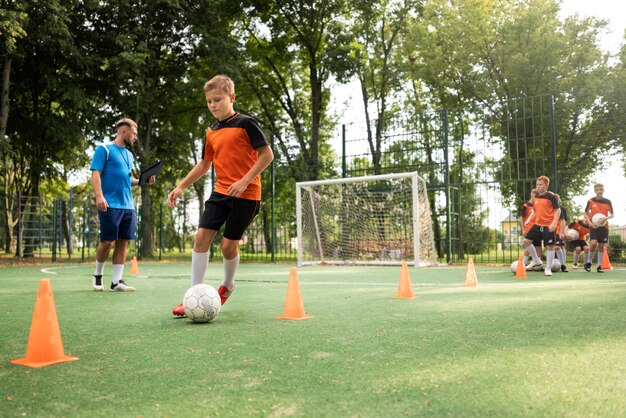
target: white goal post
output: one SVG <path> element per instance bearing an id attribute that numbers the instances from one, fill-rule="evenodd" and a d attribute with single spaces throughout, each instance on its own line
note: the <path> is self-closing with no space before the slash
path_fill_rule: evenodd
<path id="1" fill-rule="evenodd" d="M 317 264 L 365 264 L 398 265 L 404 261 L 417 267 L 437 265 L 433 228 L 425 181 L 415 173 L 404 173 L 302 182 L 296 183 L 296 206 L 298 265 Z"/>

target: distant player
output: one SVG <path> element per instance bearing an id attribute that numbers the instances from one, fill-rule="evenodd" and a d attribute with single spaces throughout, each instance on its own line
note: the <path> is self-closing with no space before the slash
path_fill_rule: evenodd
<path id="1" fill-rule="evenodd" d="M 591 256 L 589 244 L 586 240 L 587 236 L 589 233 L 589 226 L 584 219 L 582 216 L 581 219 L 572 221 L 568 226 L 568 230 L 575 230 L 578 234 L 578 240 L 569 240 L 570 246 L 574 252 L 573 257 L 573 269 L 578 269 L 578 261 L 581 251 L 584 255 L 584 265 L 591 262 Z M 565 237 L 568 237 L 567 232 Z"/>
<path id="2" fill-rule="evenodd" d="M 585 220 L 590 227 L 590 241 L 591 239 L 590 251 L 593 255 L 597 249 L 597 273 L 604 273 L 602 266 L 602 261 L 604 256 L 605 246 L 608 242 L 608 238 L 609 226 L 608 222 L 602 226 L 595 225 L 592 221 L 593 216 L 599 213 L 605 215 L 609 219 L 614 218 L 614 212 L 611 201 L 603 197 L 604 189 L 604 185 L 600 183 L 595 183 L 594 188 L 595 196 L 588 201 L 585 210 Z M 591 262 L 585 263 L 584 267 L 587 272 L 591 271 Z"/>
<path id="3" fill-rule="evenodd" d="M 555 249 L 555 254 L 557 258 L 560 262 L 561 266 L 560 268 L 562 272 L 569 272 L 566 266 L 566 253 L 565 249 L 566 241 L 565 237 L 566 225 L 567 213 L 565 208 L 562 204 L 559 194 L 554 194 L 558 197 L 561 212 L 560 213 L 560 218 L 557 224 L 556 234 Z"/>
<path id="4" fill-rule="evenodd" d="M 544 271 L 545 276 L 553 276 L 551 269 L 555 254 L 554 247 L 555 239 L 555 233 L 560 216 L 560 206 L 557 196 L 548 190 L 550 182 L 549 178 L 545 176 L 539 176 L 536 181 L 536 188 L 537 192 L 533 199 L 534 216 L 532 220 L 533 224 L 524 241 L 525 248 L 532 254 L 532 242 L 540 239 L 546 247 L 546 259 L 547 265 Z M 526 266 L 526 270 L 533 270 L 535 266 L 539 266 L 543 264 L 538 257 L 534 256 L 531 262 Z"/>
<path id="5" fill-rule="evenodd" d="M 524 203 L 520 210 L 520 216 L 519 220 L 524 239 L 532 226 L 532 220 L 534 213 L 533 204 L 532 200 L 536 193 L 536 189 L 531 190 L 529 200 Z M 528 264 L 529 256 L 535 258 L 535 257 L 541 259 L 541 240 L 536 242 L 532 242 L 533 245 L 530 247 L 530 251 L 535 251 L 530 255 L 529 250 L 525 249 L 523 255 L 523 261 L 524 265 Z"/>

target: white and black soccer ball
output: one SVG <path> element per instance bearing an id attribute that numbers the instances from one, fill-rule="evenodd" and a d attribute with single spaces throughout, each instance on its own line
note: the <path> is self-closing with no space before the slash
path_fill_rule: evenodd
<path id="1" fill-rule="evenodd" d="M 605 215 L 601 213 L 597 213 L 592 217 L 592 221 L 597 227 L 601 227 L 603 226 L 607 223 L 608 217 Z"/>
<path id="2" fill-rule="evenodd" d="M 574 229 L 569 229 L 567 232 L 567 236 L 571 241 L 575 241 L 579 239 L 579 232 Z"/>
<path id="3" fill-rule="evenodd" d="M 221 302 L 220 297 L 216 289 L 207 284 L 198 284 L 188 289 L 183 296 L 183 306 L 186 316 L 194 322 L 203 323 L 211 322 L 218 314 L 221 308 Z"/>
<path id="4" fill-rule="evenodd" d="M 518 264 L 518 260 L 512 262 L 511 267 L 511 272 L 515 275 L 517 271 Z"/>
<path id="5" fill-rule="evenodd" d="M 559 272 L 561 269 L 561 264 L 559 260 L 555 258 L 552 263 L 551 267 L 551 271 L 554 272 Z"/>

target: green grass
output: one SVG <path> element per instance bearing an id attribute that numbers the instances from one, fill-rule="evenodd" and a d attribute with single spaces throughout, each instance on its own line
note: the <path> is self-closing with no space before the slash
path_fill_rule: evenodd
<path id="1" fill-rule="evenodd" d="M 546 279 L 541 273 L 530 273 L 528 279 L 514 279 L 508 268 L 477 267 L 479 287 L 463 288 L 466 267 L 409 270 L 416 299 L 396 300 L 399 267 L 300 267 L 298 271 L 305 308 L 314 318 L 297 322 L 274 319 L 282 313 L 290 265 L 242 264 L 239 269 L 237 290 L 212 324 L 196 324 L 171 317 L 170 310 L 187 288 L 189 264 L 140 263 L 140 275 L 126 275 L 127 281 L 139 290 L 135 293 L 94 292 L 90 290 L 91 265 L 54 265 L 44 274 L 39 266 L 0 267 L 0 309 L 2 320 L 0 379 L 0 416 L 142 416 L 279 417 L 516 416 L 624 416 L 626 407 L 626 280 L 623 269 L 601 275 L 580 270 Z M 39 280 L 45 277 L 51 279 L 66 354 L 81 357 L 78 361 L 34 369 L 8 363 L 10 359 L 24 357 Z M 206 282 L 217 286 L 222 273 L 220 264 L 210 264 Z"/>

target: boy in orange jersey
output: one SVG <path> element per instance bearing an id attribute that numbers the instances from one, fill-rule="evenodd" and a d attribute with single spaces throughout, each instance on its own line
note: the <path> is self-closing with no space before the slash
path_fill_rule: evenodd
<path id="1" fill-rule="evenodd" d="M 524 239 L 532 226 L 532 221 L 534 214 L 532 199 L 536 195 L 536 191 L 534 188 L 530 193 L 530 197 L 528 201 L 524 203 L 520 211 L 520 217 L 519 219 Z M 523 258 L 523 262 L 525 266 L 528 262 L 529 256 L 533 258 L 537 258 L 541 259 L 541 241 L 537 242 L 532 242 L 533 245 L 529 247 L 529 250 L 524 249 Z"/>
<path id="2" fill-rule="evenodd" d="M 560 262 L 561 266 L 560 268 L 562 272 L 569 272 L 566 266 L 566 256 L 565 245 L 566 243 L 565 236 L 567 213 L 565 208 L 562 204 L 560 196 L 561 195 L 555 194 L 557 196 L 559 203 L 561 212 L 559 221 L 557 223 L 557 228 L 555 232 L 555 254 L 557 258 Z"/>
<path id="3" fill-rule="evenodd" d="M 273 159 L 273 153 L 269 144 L 256 120 L 249 116 L 240 114 L 234 111 L 235 89 L 233 81 L 228 76 L 218 75 L 205 83 L 204 94 L 209 111 L 218 120 L 206 132 L 202 158 L 180 183 L 170 192 L 167 199 L 169 206 L 173 208 L 177 199 L 184 190 L 207 173 L 213 163 L 217 177 L 217 181 L 213 191 L 206 202 L 194 243 L 191 266 L 191 286 L 203 283 L 208 261 L 209 247 L 220 228 L 225 224 L 221 247 L 223 258 L 225 278 L 218 290 L 223 305 L 235 288 L 234 277 L 239 263 L 238 244 L 245 231 L 260 209 L 261 191 L 260 175 Z M 178 316 L 184 316 L 184 310 L 181 302 L 171 312 Z"/>
<path id="4" fill-rule="evenodd" d="M 570 240 L 570 245 L 574 252 L 573 257 L 573 269 L 578 269 L 578 261 L 580 253 L 584 251 L 584 264 L 591 263 L 591 254 L 589 250 L 589 245 L 586 240 L 586 237 L 589 233 L 589 226 L 584 219 L 584 216 L 579 220 L 573 220 L 568 226 L 568 230 L 572 229 L 578 232 L 579 239 L 575 240 Z"/>
<path id="5" fill-rule="evenodd" d="M 587 203 L 584 216 L 587 223 L 590 227 L 590 238 L 591 244 L 590 249 L 591 255 L 595 252 L 597 247 L 597 273 L 604 273 L 602 266 L 602 262 L 604 254 L 605 246 L 608 242 L 609 225 L 607 221 L 603 226 L 596 226 L 592 221 L 593 216 L 599 213 L 604 215 L 609 219 L 614 217 L 614 213 L 611 201 L 603 197 L 604 189 L 604 185 L 597 182 L 594 186 L 595 197 L 591 198 Z M 588 273 L 591 269 L 591 260 L 583 266 Z"/>
<path id="6" fill-rule="evenodd" d="M 546 248 L 546 261 L 547 265 L 544 271 L 546 276 L 552 276 L 551 268 L 555 255 L 554 246 L 556 237 L 555 233 L 560 216 L 560 206 L 557 196 L 548 190 L 550 182 L 549 178 L 545 176 L 539 176 L 536 181 L 536 188 L 537 192 L 533 199 L 533 206 L 534 210 L 533 225 L 526 236 L 524 244 L 528 250 L 532 253 L 529 248 L 533 241 L 542 240 Z M 526 266 L 526 270 L 533 270 L 534 267 L 542 264 L 538 257 L 533 257 L 530 263 Z"/>

